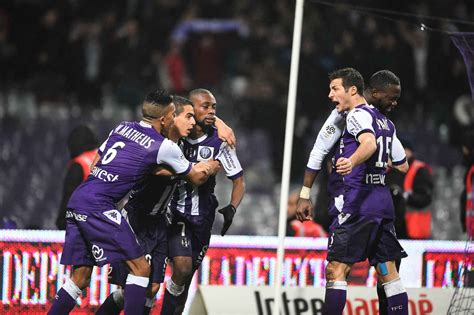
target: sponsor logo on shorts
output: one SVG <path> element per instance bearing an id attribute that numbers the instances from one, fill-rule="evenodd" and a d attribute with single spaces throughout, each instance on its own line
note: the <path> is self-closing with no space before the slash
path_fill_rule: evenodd
<path id="1" fill-rule="evenodd" d="M 93 245 L 92 248 L 92 252 L 93 256 L 97 263 L 104 260 L 108 258 L 107 257 L 103 257 L 104 253 L 104 250 L 98 246 L 97 245 Z"/>
<path id="2" fill-rule="evenodd" d="M 107 218 L 116 223 L 119 225 L 121 224 L 121 219 L 122 217 L 118 210 L 110 210 L 102 213 L 107 217 Z"/>
<path id="3" fill-rule="evenodd" d="M 77 221 L 81 222 L 85 222 L 87 219 L 87 215 L 79 214 L 72 211 L 66 211 L 66 219 L 69 218 L 73 218 Z"/>
<path id="4" fill-rule="evenodd" d="M 199 266 L 201 264 L 204 257 L 207 251 L 209 246 L 207 245 L 206 245 L 202 247 L 202 249 L 199 254 L 197 258 L 196 262 Z"/>

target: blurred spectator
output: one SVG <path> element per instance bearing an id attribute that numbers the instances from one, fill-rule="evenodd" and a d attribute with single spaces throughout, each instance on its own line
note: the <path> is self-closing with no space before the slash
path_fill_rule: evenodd
<path id="1" fill-rule="evenodd" d="M 313 221 L 307 221 L 301 222 L 296 219 L 296 213 L 299 197 L 299 192 L 296 191 L 291 193 L 288 199 L 287 227 L 286 234 L 287 236 L 306 237 L 327 237 L 327 233 L 322 227 L 321 225 Z"/>
<path id="2" fill-rule="evenodd" d="M 463 135 L 469 130 L 474 129 L 474 103 L 470 95 L 460 95 L 456 100 L 453 107 L 453 120 L 450 127 L 451 144 L 457 147 L 461 146 L 463 139 L 458 135 Z"/>
<path id="3" fill-rule="evenodd" d="M 461 222 L 463 229 L 468 235 L 472 239 L 474 236 L 474 130 L 470 130 L 463 135 L 462 144 L 462 151 L 465 165 L 467 168 L 465 179 L 465 186 L 461 196 Z"/>
<path id="4" fill-rule="evenodd" d="M 88 126 L 80 125 L 72 130 L 68 138 L 68 147 L 70 154 L 70 159 L 66 176 L 64 180 L 62 198 L 56 221 L 56 225 L 58 229 L 66 229 L 66 220 L 65 216 L 67 209 L 67 203 L 72 193 L 79 184 L 87 178 L 90 172 L 90 166 L 92 163 L 97 152 L 98 142 L 94 133 Z"/>
<path id="5" fill-rule="evenodd" d="M 431 219 L 432 215 L 429 206 L 432 202 L 434 185 L 431 168 L 426 162 L 416 159 L 414 150 L 412 144 L 407 140 L 401 140 L 404 146 L 407 159 L 410 167 L 406 174 L 394 171 L 389 172 L 387 180 L 391 188 L 394 204 L 397 207 L 396 212 L 397 218 L 400 219 L 404 212 L 407 237 L 411 239 L 429 239 L 431 236 Z M 399 230 L 397 231 L 401 239 L 404 232 L 403 227 L 401 227 L 400 221 L 398 221 Z M 399 199 L 403 196 L 403 200 Z"/>

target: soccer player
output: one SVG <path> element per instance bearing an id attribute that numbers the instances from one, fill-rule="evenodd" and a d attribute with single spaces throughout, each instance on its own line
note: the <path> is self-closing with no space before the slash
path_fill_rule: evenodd
<path id="1" fill-rule="evenodd" d="M 336 153 L 358 158 L 353 161 L 357 166 L 357 176 L 347 175 L 342 183 L 341 178 L 333 174 L 329 184 L 329 190 L 334 199 L 330 211 L 339 215 L 331 227 L 332 236 L 328 256 L 327 280 L 328 284 L 327 296 L 326 313 L 335 314 L 341 313 L 345 302 L 345 279 L 353 262 L 365 260 L 367 255 L 372 265 L 380 263 L 377 268 L 383 282 L 396 280 L 392 283 L 386 284 L 385 291 L 393 287 L 402 288 L 397 272 L 392 270 L 393 265 L 389 261 L 392 255 L 394 260 L 406 254 L 397 251 L 400 246 L 395 238 L 386 233 L 393 224 L 389 219 L 394 216 L 390 196 L 387 200 L 386 189 L 382 182 L 384 178 L 384 161 L 375 161 L 379 166 L 373 167 L 374 157 L 368 160 L 368 152 L 361 151 L 366 155 L 359 157 L 360 151 L 354 150 L 357 143 L 354 136 L 361 140 L 368 137 L 363 134 L 369 134 L 368 139 L 373 140 L 370 135 L 377 134 L 378 152 L 377 159 L 388 159 L 391 147 L 390 157 L 394 166 L 404 172 L 407 167 L 404 157 L 403 148 L 393 132 L 392 136 L 380 135 L 379 126 L 387 132 L 393 125 L 377 109 L 366 105 L 362 96 L 363 82 L 359 73 L 352 69 L 342 69 L 331 74 L 331 100 L 336 103 L 336 111 L 331 114 L 319 134 L 309 160 L 297 214 L 301 220 L 311 219 L 312 206 L 309 197 L 309 192 L 322 160 L 332 146 L 341 134 L 341 128 L 344 124 L 343 115 L 337 115 L 351 109 L 347 119 L 349 123 Z M 342 231 L 353 225 L 358 218 L 366 219 L 376 230 L 385 231 L 381 238 L 374 240 L 368 237 L 375 246 L 374 251 L 382 244 L 392 245 L 392 253 L 372 257 L 373 253 L 368 252 L 369 248 L 362 246 L 360 253 L 356 252 L 352 257 L 342 257 L 338 251 L 345 246 L 350 249 L 352 244 L 343 242 L 358 240 L 351 235 L 342 240 L 335 238 Z M 386 111 L 394 107 L 400 94 L 399 79 L 392 73 L 385 70 L 376 73 L 371 77 L 372 101 L 380 109 Z M 338 173 L 346 174 L 352 163 L 342 159 L 338 163 Z M 367 127 L 359 135 L 352 135 L 350 131 L 358 130 L 352 125 Z M 367 202 L 373 197 L 381 199 L 385 204 Z M 381 215 L 374 215 L 377 206 L 383 210 Z M 361 196 L 370 197 L 363 202 L 356 198 Z M 361 126 L 358 115 L 366 118 Z M 362 149 L 367 149 L 367 142 L 361 142 Z M 337 306 L 333 305 L 338 298 L 342 301 Z M 381 141 L 385 139 L 385 147 L 381 148 Z M 391 294 L 388 301 L 393 303 L 394 298 Z M 371 182 L 362 185 L 362 179 Z M 348 192 L 344 193 L 343 185 L 344 183 Z M 374 232 L 368 229 L 367 236 Z M 367 120 L 373 123 L 371 128 Z M 360 223 L 364 232 L 364 223 Z M 363 192 L 357 196 L 358 190 Z M 349 154 L 356 152 L 354 156 Z M 353 248 L 357 251 L 357 245 Z M 376 226 L 381 224 L 382 228 Z"/>
<path id="2" fill-rule="evenodd" d="M 211 176 L 205 184 L 199 187 L 181 181 L 173 196 L 169 207 L 173 217 L 173 223 L 170 228 L 168 236 L 169 248 L 169 256 L 172 261 L 173 273 L 167 284 L 161 314 L 181 314 L 184 308 L 190 283 L 194 273 L 199 267 L 209 246 L 212 227 L 218 202 L 214 194 L 215 178 Z M 233 181 L 233 188 L 229 205 L 219 210 L 224 217 L 224 224 L 221 230 L 221 235 L 224 236 L 231 224 L 237 208 L 242 200 L 245 190 L 243 172 L 235 151 L 219 139 L 213 126 L 216 113 L 216 99 L 210 91 L 203 89 L 197 89 L 190 92 L 189 97 L 194 105 L 196 123 L 190 136 L 181 143 L 185 156 L 192 162 L 205 161 L 214 158 L 220 161 L 228 178 Z"/>
<path id="3" fill-rule="evenodd" d="M 71 276 L 57 293 L 55 300 L 48 313 L 53 314 L 67 314 L 73 309 L 80 294 L 89 284 L 93 266 L 101 266 L 119 260 L 125 260 L 130 271 L 126 279 L 125 292 L 125 314 L 142 314 L 145 304 L 145 292 L 149 282 L 150 267 L 131 227 L 114 205 L 125 196 L 138 181 L 152 172 L 157 165 L 166 164 L 182 177 L 195 184 L 200 184 L 219 167 L 218 162 L 212 161 L 194 166 L 184 157 L 178 145 L 165 137 L 174 121 L 175 108 L 170 95 L 163 91 L 156 91 L 147 95 L 142 107 L 143 119 L 139 122 L 123 122 L 111 131 L 108 138 L 99 149 L 100 160 L 95 161 L 90 177 L 75 190 L 70 199 L 68 205 L 66 234 L 61 263 L 67 265 L 73 265 Z"/>
<path id="4" fill-rule="evenodd" d="M 154 297 L 158 291 L 164 278 L 168 248 L 166 219 L 164 215 L 171 197 L 175 189 L 178 177 L 166 171 L 160 171 L 155 175 L 150 175 L 133 189 L 122 213 L 127 216 L 129 222 L 145 252 L 145 256 L 151 264 L 151 274 L 150 278 L 151 284 L 148 288 L 144 314 L 148 314 L 153 305 Z M 181 138 L 189 135 L 195 125 L 194 112 L 191 100 L 178 96 L 174 96 L 173 101 L 176 111 L 173 125 L 169 133 L 169 139 L 176 142 Z M 110 294 L 95 314 L 119 314 L 123 308 L 124 300 L 124 290 L 120 288 Z M 123 262 L 115 262 L 110 265 L 112 269 L 109 275 L 109 282 L 124 287 L 128 269 Z"/>

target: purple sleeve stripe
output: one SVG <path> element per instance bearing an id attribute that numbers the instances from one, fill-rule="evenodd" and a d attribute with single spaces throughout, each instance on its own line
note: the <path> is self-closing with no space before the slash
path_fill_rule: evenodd
<path id="1" fill-rule="evenodd" d="M 179 175 L 186 175 L 191 171 L 192 167 L 192 163 L 189 163 L 188 168 L 183 172 L 177 174 Z"/>
<path id="2" fill-rule="evenodd" d="M 406 161 L 406 157 L 401 160 L 399 161 L 392 161 L 392 165 L 393 165 L 397 166 L 405 163 Z"/>
<path id="3" fill-rule="evenodd" d="M 319 169 L 314 169 L 307 166 L 306 167 L 306 171 L 308 171 L 314 173 L 318 172 L 321 170 Z"/>
<path id="4" fill-rule="evenodd" d="M 240 171 L 240 172 L 234 175 L 230 176 L 228 176 L 229 179 L 234 180 L 238 178 L 243 176 L 243 171 Z"/>
<path id="5" fill-rule="evenodd" d="M 357 133 L 356 138 L 357 140 L 359 136 L 364 133 L 371 133 L 375 135 L 373 131 L 369 129 L 365 129 L 361 130 L 361 131 Z"/>

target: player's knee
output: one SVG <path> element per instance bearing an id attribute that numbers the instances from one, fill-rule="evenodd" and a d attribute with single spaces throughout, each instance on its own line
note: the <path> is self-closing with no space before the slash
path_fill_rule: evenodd
<path id="1" fill-rule="evenodd" d="M 137 276 L 144 277 L 149 277 L 151 272 L 151 269 L 149 264 L 144 257 L 140 257 L 140 258 L 130 261 L 126 262 L 130 270 L 130 274 Z"/>
<path id="2" fill-rule="evenodd" d="M 350 269 L 348 265 L 341 263 L 333 261 L 326 266 L 326 280 L 328 281 L 332 281 L 345 280 L 348 273 L 349 273 Z"/>
<path id="3" fill-rule="evenodd" d="M 176 277 L 184 280 L 190 278 L 192 275 L 193 267 L 192 269 L 192 264 L 186 264 L 181 264 L 174 266 L 173 271 L 173 275 L 176 275 Z"/>
<path id="4" fill-rule="evenodd" d="M 80 268 L 74 270 L 71 276 L 71 279 L 77 287 L 81 290 L 83 290 L 89 287 L 91 279 L 91 274 L 87 268 L 80 267 Z"/>

